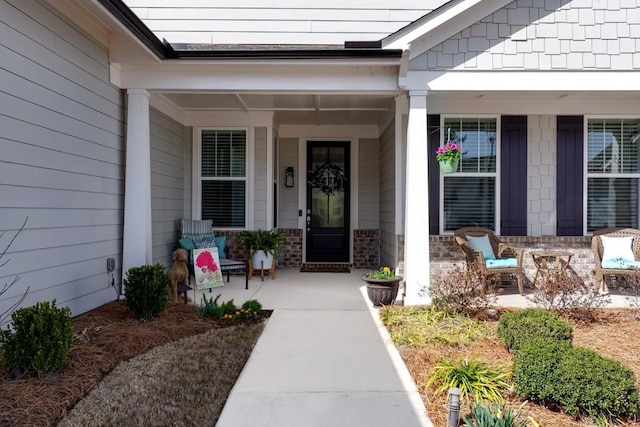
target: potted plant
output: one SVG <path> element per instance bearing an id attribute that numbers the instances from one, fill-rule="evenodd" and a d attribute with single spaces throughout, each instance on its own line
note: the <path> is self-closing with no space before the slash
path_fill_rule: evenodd
<path id="1" fill-rule="evenodd" d="M 396 275 L 394 270 L 389 267 L 381 267 L 381 268 L 363 275 L 362 278 L 367 284 L 367 294 L 374 306 L 379 306 L 392 304 L 395 300 L 397 296 L 400 281 L 403 280 L 403 276 Z"/>
<path id="2" fill-rule="evenodd" d="M 240 232 L 236 240 L 237 243 L 245 247 L 249 250 L 252 261 L 253 269 L 271 269 L 274 258 L 277 258 L 280 245 L 285 244 L 287 241 L 283 233 L 278 230 L 245 230 Z"/>
<path id="3" fill-rule="evenodd" d="M 436 154 L 436 158 L 439 163 L 440 169 L 442 173 L 452 173 L 457 171 L 458 166 L 458 162 L 461 156 L 461 146 L 452 141 L 447 141 L 445 145 L 438 147 Z"/>

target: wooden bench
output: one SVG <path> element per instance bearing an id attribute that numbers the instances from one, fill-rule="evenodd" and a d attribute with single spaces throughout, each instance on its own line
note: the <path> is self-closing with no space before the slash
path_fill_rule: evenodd
<path id="1" fill-rule="evenodd" d="M 633 237 L 632 246 L 632 250 L 635 261 L 640 261 L 640 230 L 631 228 L 604 228 L 593 232 L 592 243 L 592 249 L 594 257 L 595 267 L 595 286 L 601 286 L 604 291 L 605 285 L 604 276 L 618 276 L 639 274 L 637 268 L 620 269 L 616 268 L 603 268 L 602 263 L 604 248 L 603 242 L 600 236 L 613 237 Z"/>

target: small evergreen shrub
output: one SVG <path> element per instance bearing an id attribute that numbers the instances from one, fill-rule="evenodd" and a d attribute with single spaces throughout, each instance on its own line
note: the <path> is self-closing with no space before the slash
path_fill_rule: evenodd
<path id="1" fill-rule="evenodd" d="M 639 408 L 639 400 L 635 377 L 632 371 L 617 361 L 605 358 L 593 351 L 582 347 L 571 347 L 568 343 L 546 339 L 529 341 L 521 347 L 514 360 L 513 374 L 515 392 L 523 398 L 554 408 L 560 407 L 570 415 L 585 415 L 596 418 L 603 415 L 627 417 L 636 414 Z"/>
<path id="2" fill-rule="evenodd" d="M 572 415 L 580 413 L 592 416 L 603 414 L 618 416 L 630 416 L 637 413 L 639 402 L 635 376 L 631 370 L 617 361 L 603 357 L 594 351 L 583 347 L 574 347 L 565 354 L 557 368 L 555 384 L 556 399 L 566 412 Z"/>
<path id="3" fill-rule="evenodd" d="M 557 368 L 564 356 L 571 348 L 570 344 L 566 341 L 560 341 L 549 338 L 545 339 L 534 339 L 523 343 L 515 357 L 513 365 L 513 377 L 515 393 L 525 399 L 547 406 L 557 406 L 555 395 L 555 379 Z"/>
<path id="4" fill-rule="evenodd" d="M 256 300 L 248 300 L 244 303 L 243 303 L 241 308 L 249 310 L 251 312 L 255 313 L 259 312 L 262 308 L 262 305 Z"/>
<path id="5" fill-rule="evenodd" d="M 519 310 L 502 315 L 499 322 L 497 333 L 499 338 L 510 352 L 516 353 L 523 344 L 525 342 L 535 338 L 547 338 L 571 343 L 572 339 L 572 327 L 567 321 L 548 311 L 541 309 L 531 308 Z"/>
<path id="6" fill-rule="evenodd" d="M 428 387 L 435 383 L 440 384 L 435 391 L 435 395 L 444 393 L 453 387 L 459 388 L 461 392 L 461 399 L 465 399 L 471 394 L 476 401 L 485 400 L 494 402 L 503 403 L 504 399 L 501 392 L 509 387 L 510 372 L 505 366 L 491 366 L 474 359 L 470 360 L 463 359 L 456 362 L 444 359 L 437 364 L 434 373 L 425 386 Z"/>
<path id="7" fill-rule="evenodd" d="M 208 317 L 221 318 L 227 315 L 234 314 L 237 310 L 232 298 L 229 302 L 223 302 L 222 304 L 218 304 L 218 300 L 222 294 L 218 294 L 215 299 L 207 299 L 203 293 L 203 301 L 202 305 L 196 307 L 196 312 L 199 317 Z"/>
<path id="8" fill-rule="evenodd" d="M 163 265 L 158 263 L 153 265 L 146 265 L 139 267 L 133 267 L 129 269 L 123 282 L 125 289 L 125 298 L 124 303 L 134 314 L 138 319 L 145 320 L 149 319 L 158 315 L 165 309 L 168 301 L 168 296 L 167 289 L 169 285 L 169 277 Z"/>
<path id="9" fill-rule="evenodd" d="M 55 299 L 51 302 L 40 302 L 31 307 L 19 308 L 11 314 L 12 330 L 0 330 L 0 342 L 4 355 L 4 359 L 11 369 L 20 369 L 27 373 L 35 373 L 41 377 L 48 373 L 53 372 L 64 364 L 69 355 L 73 338 L 73 330 L 70 318 L 71 310 L 67 307 L 57 308 Z"/>

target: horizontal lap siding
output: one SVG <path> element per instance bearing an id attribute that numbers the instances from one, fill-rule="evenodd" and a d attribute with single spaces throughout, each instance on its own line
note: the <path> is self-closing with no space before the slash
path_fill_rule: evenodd
<path id="1" fill-rule="evenodd" d="M 289 229 L 298 228 L 298 189 L 299 185 L 304 185 L 306 174 L 304 170 L 299 170 L 298 163 L 298 155 L 299 149 L 298 144 L 298 140 L 293 138 L 279 138 L 279 164 L 278 183 L 279 187 L 278 202 L 278 228 Z M 286 187 L 284 178 L 286 167 L 293 167 L 294 171 L 294 187 Z"/>
<path id="2" fill-rule="evenodd" d="M 185 171 L 185 127 L 154 109 L 150 110 L 151 166 L 151 183 L 153 262 L 162 264 L 168 267 L 172 264 L 171 253 L 176 246 L 179 235 L 177 220 L 184 217 Z"/>
<path id="3" fill-rule="evenodd" d="M 17 301 L 26 288 L 31 288 L 23 306 L 56 298 L 59 305 L 70 306 L 74 316 L 118 297 L 106 271 L 106 257 L 117 259 L 115 277 L 119 282 L 122 245 L 124 175 L 124 138 L 123 97 L 121 91 L 109 83 L 108 52 L 39 2 L 19 0 L 0 0 L 0 230 L 5 232 L 0 239 L 0 248 L 4 248 L 25 219 L 29 218 L 25 229 L 14 242 L 5 258 L 11 261 L 0 269 L 0 284 L 11 282 L 18 275 L 20 279 L 14 287 L 0 297 L 0 313 Z"/>

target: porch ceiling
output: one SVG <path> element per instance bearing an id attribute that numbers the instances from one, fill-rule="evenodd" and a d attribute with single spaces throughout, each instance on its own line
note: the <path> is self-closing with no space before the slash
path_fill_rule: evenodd
<path id="1" fill-rule="evenodd" d="M 274 112 L 275 122 L 280 124 L 309 125 L 321 125 L 325 124 L 342 125 L 380 124 L 395 108 L 394 95 L 388 94 L 365 95 L 359 94 L 306 94 L 242 93 L 182 92 L 160 92 L 159 94 L 185 113 L 199 111 L 260 112 Z"/>

